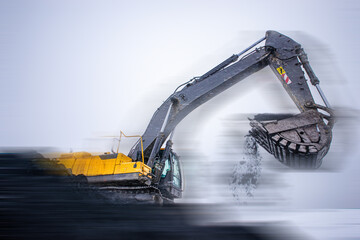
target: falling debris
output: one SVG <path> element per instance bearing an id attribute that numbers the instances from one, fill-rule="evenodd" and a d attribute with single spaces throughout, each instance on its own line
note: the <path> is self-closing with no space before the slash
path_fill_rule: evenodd
<path id="1" fill-rule="evenodd" d="M 247 203 L 248 200 L 254 196 L 254 192 L 258 185 L 261 173 L 261 161 L 262 159 L 258 151 L 257 144 L 255 140 L 252 136 L 248 135 L 245 138 L 243 150 L 243 155 L 242 160 L 237 163 L 234 168 L 231 178 L 230 185 L 234 198 L 241 204 Z"/>

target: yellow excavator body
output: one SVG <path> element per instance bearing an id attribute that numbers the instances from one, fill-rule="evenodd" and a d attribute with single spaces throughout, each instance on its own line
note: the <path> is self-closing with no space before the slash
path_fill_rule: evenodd
<path id="1" fill-rule="evenodd" d="M 57 163 L 63 165 L 66 169 L 70 170 L 72 175 L 82 175 L 87 178 L 88 182 L 97 183 L 113 183 L 115 182 L 120 185 L 123 184 L 131 184 L 131 182 L 138 185 L 139 181 L 147 185 L 151 183 L 151 168 L 142 162 L 140 161 L 135 162 L 129 157 L 121 153 L 111 154 L 96 155 L 86 152 L 76 152 L 74 153 L 69 153 L 61 154 L 59 158 L 56 158 Z"/>

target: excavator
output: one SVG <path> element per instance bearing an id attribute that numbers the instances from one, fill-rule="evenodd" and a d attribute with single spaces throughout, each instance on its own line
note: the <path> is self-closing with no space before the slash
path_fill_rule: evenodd
<path id="1" fill-rule="evenodd" d="M 131 149 L 127 155 L 113 151 L 99 155 L 84 152 L 66 153 L 50 160 L 65 169 L 71 176 L 82 176 L 92 186 L 96 187 L 98 191 L 115 196 L 160 202 L 166 201 L 171 202 L 182 196 L 182 173 L 178 155 L 172 149 L 173 144 L 172 140 L 175 127 L 193 110 L 240 81 L 262 69 L 269 66 L 301 113 L 294 115 L 260 114 L 249 120 L 251 128 L 249 132 L 256 142 L 283 164 L 291 168 L 302 169 L 315 169 L 319 168 L 330 147 L 334 122 L 334 114 L 326 98 L 319 85 L 320 81 L 316 76 L 309 63 L 306 53 L 299 43 L 276 31 L 267 31 L 265 36 L 241 52 L 233 55 L 201 76 L 195 77 L 179 86 L 175 90 L 154 113 L 145 131 Z M 325 105 L 315 103 L 307 82 L 307 77 L 318 91 Z M 121 132 L 120 137 L 126 135 Z M 258 46 L 263 42 L 264 46 Z"/>

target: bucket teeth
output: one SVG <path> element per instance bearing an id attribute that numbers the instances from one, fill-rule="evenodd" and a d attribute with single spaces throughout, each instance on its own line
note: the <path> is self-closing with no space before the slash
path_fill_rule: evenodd
<path id="1" fill-rule="evenodd" d="M 319 113 L 315 110 L 311 110 L 283 119 L 261 121 L 256 119 L 252 120 L 250 124 L 252 127 L 249 134 L 254 137 L 257 143 L 270 153 L 274 155 L 280 162 L 292 168 L 311 169 L 317 168 L 322 164 L 322 159 L 326 154 L 329 149 L 331 141 L 331 132 L 327 127 Z"/>
<path id="2" fill-rule="evenodd" d="M 292 152 L 296 151 L 296 144 L 294 143 L 290 143 L 289 147 L 288 147 L 290 151 L 294 151 Z"/>

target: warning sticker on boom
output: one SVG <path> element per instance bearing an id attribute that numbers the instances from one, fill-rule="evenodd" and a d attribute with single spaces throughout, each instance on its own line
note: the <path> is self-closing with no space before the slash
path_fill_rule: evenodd
<path id="1" fill-rule="evenodd" d="M 287 84 L 293 83 L 292 82 L 287 75 L 284 69 L 280 66 L 280 67 L 277 68 L 277 70 L 282 77 L 283 79 L 286 83 Z"/>

